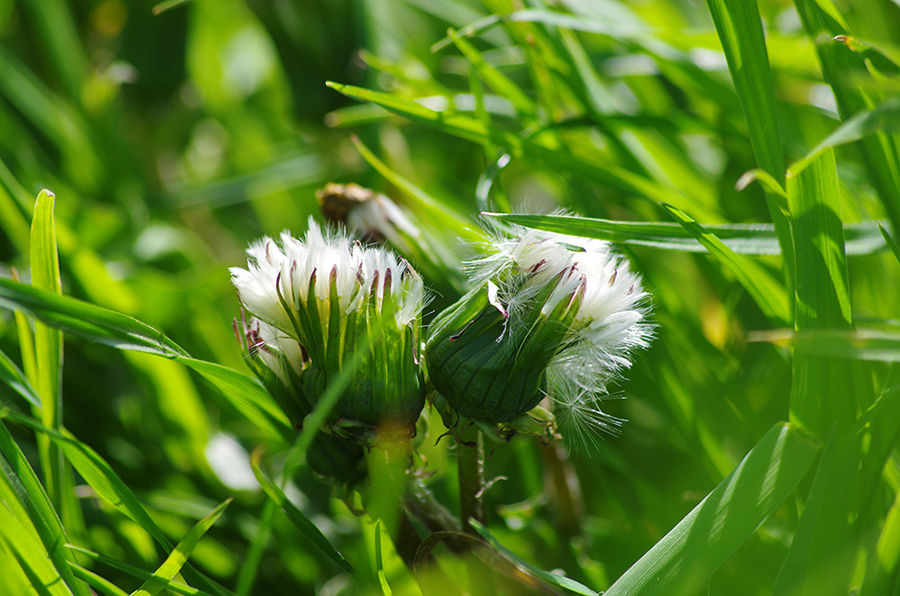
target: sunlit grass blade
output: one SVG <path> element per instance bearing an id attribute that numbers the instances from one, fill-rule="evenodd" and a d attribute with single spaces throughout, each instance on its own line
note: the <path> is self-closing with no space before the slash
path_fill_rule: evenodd
<path id="1" fill-rule="evenodd" d="M 114 559 L 75 545 L 67 544 L 66 547 L 71 550 L 110 567 L 116 569 L 141 580 L 147 581 L 154 579 L 154 575 L 149 572 Z M 216 593 L 212 593 L 194 588 L 179 582 L 159 578 L 155 578 L 164 588 L 176 594 L 180 594 L 186 596 L 216 596 Z"/>
<path id="2" fill-rule="evenodd" d="M 494 92 L 510 101 L 520 116 L 535 118 L 537 111 L 537 107 L 532 99 L 527 96 L 517 85 L 500 71 L 486 62 L 479 51 L 471 44 L 451 30 L 448 34 L 457 48 L 469 61 L 474 69 L 481 77 L 486 85 L 491 88 Z"/>
<path id="3" fill-rule="evenodd" d="M 796 254 L 797 278 L 795 297 L 795 331 L 822 329 L 850 329 L 851 315 L 848 275 L 845 258 L 840 200 L 833 150 L 827 149 L 813 159 L 790 171 L 787 186 Z M 835 423 L 846 431 L 856 417 L 858 395 L 852 388 L 849 366 L 842 362 L 799 354 L 794 357 L 790 408 L 792 421 L 797 421 L 821 439 L 826 439 Z"/>
<path id="4" fill-rule="evenodd" d="M 859 596 L 877 596 L 888 593 L 892 581 L 896 584 L 900 567 L 900 493 L 897 493 L 893 504 L 888 512 L 877 542 L 873 556 L 868 565 L 866 575 L 859 591 Z"/>
<path id="5" fill-rule="evenodd" d="M 843 123 L 815 147 L 810 153 L 808 158 L 827 148 L 837 146 L 851 142 L 857 141 L 880 132 L 890 132 L 895 133 L 900 132 L 900 98 L 891 98 L 874 109 L 858 113 Z"/>
<path id="6" fill-rule="evenodd" d="M 886 243 L 894 255 L 897 260 L 900 261 L 900 247 L 893 238 L 883 226 L 879 223 L 879 229 Z"/>
<path id="7" fill-rule="evenodd" d="M 11 359 L 4 353 L 0 350 L 0 380 L 5 383 L 28 402 L 32 406 L 38 409 L 42 407 L 40 397 L 32 387 L 25 375 Z"/>
<path id="8" fill-rule="evenodd" d="M 501 544 L 490 532 L 485 526 L 472 518 L 469 522 L 479 535 L 496 549 L 515 566 L 526 571 L 526 572 L 551 584 L 565 589 L 573 593 L 585 596 L 598 596 L 599 593 L 576 581 L 563 575 L 548 572 L 537 568 L 523 560 Z"/>
<path id="9" fill-rule="evenodd" d="M 57 430 L 63 426 L 63 405 L 61 389 L 62 357 L 62 334 L 60 330 L 38 320 L 35 324 L 35 348 L 36 378 L 31 380 L 41 399 L 40 416 L 45 427 Z M 51 295 L 61 296 L 61 284 L 54 216 L 55 194 L 43 189 L 36 199 L 31 231 L 30 252 L 32 286 Z M 48 493 L 55 508 L 64 518 L 73 513 L 78 506 L 65 479 L 64 464 L 60 450 L 45 436 L 40 436 L 38 440 L 42 468 Z"/>
<path id="10" fill-rule="evenodd" d="M 129 349 L 148 352 L 168 357 L 187 356 L 185 351 L 159 331 L 126 315 L 66 296 L 57 295 L 5 279 L 0 279 L 0 306 L 25 312 L 52 326 L 90 341 L 122 349 Z"/>
<path id="11" fill-rule="evenodd" d="M 166 586 L 159 580 L 171 581 L 180 571 L 191 555 L 194 549 L 200 540 L 224 512 L 228 505 L 232 502 L 231 497 L 218 506 L 211 512 L 194 525 L 191 529 L 172 551 L 167 558 L 150 579 L 146 580 L 142 586 L 133 592 L 131 596 L 157 596 Z"/>
<path id="12" fill-rule="evenodd" d="M 836 36 L 852 33 L 830 0 L 795 0 L 795 5 L 807 36 L 816 43 L 816 49 L 825 81 L 831 86 L 841 119 L 847 121 L 857 114 L 874 109 L 879 101 L 870 93 L 867 83 L 872 81 L 863 57 L 855 53 L 844 42 L 832 40 Z M 856 145 L 862 157 L 862 164 L 868 171 L 871 183 L 875 188 L 895 229 L 900 229 L 900 158 L 894 141 L 882 132 L 875 135 L 861 138 Z"/>
<path id="13" fill-rule="evenodd" d="M 7 461 L 0 458 L 0 465 L 12 486 L 20 485 L 22 501 L 51 561 L 65 582 L 76 596 L 89 596 L 90 592 L 83 583 L 75 581 L 69 569 L 66 553 L 62 547 L 68 540 L 65 530 L 43 486 L 20 448 L 3 422 L 0 420 L 0 448 Z"/>
<path id="14" fill-rule="evenodd" d="M 783 184 L 785 168 L 784 157 L 779 130 L 772 79 L 759 11 L 755 0 L 708 0 L 708 5 L 728 63 L 731 76 L 738 94 L 747 123 L 751 142 L 759 166 Z"/>
<path id="15" fill-rule="evenodd" d="M 260 467 L 263 450 L 256 450 L 251 456 L 251 466 L 256 477 L 263 489 L 272 501 L 279 506 L 291 522 L 319 549 L 346 572 L 353 574 L 354 570 L 352 566 L 342 554 L 334 548 L 324 535 L 287 497 L 279 486 L 268 479 Z"/>
<path id="16" fill-rule="evenodd" d="M 69 566 L 74 576 L 82 580 L 92 587 L 99 591 L 98 593 L 108 596 L 128 596 L 128 593 L 109 581 L 95 573 L 71 562 Z"/>
<path id="17" fill-rule="evenodd" d="M 768 274 L 762 267 L 745 257 L 734 252 L 712 233 L 678 210 L 668 205 L 663 205 L 684 228 L 730 271 L 753 299 L 764 314 L 775 321 L 785 324 L 790 320 L 788 300 L 784 287 Z"/>
<path id="18" fill-rule="evenodd" d="M 0 416 L 36 432 L 47 434 L 54 443 L 60 447 L 66 458 L 84 479 L 99 496 L 138 525 L 160 544 L 168 554 L 172 551 L 173 545 L 152 519 L 133 493 L 112 468 L 94 449 L 72 436 L 67 431 L 59 432 L 45 427 L 38 421 L 31 417 L 11 412 L 0 412 Z M 227 593 L 188 566 L 183 573 L 196 583 L 202 583 L 205 589 L 222 594 Z"/>
<path id="19" fill-rule="evenodd" d="M 806 331 L 777 331 L 753 333 L 747 338 L 751 341 L 760 341 L 793 348 L 795 353 L 822 357 L 885 362 L 900 362 L 900 333 L 868 329 L 841 329 L 835 330 L 817 329 Z"/>
<path id="20" fill-rule="evenodd" d="M 7 561 L 11 570 L 4 569 L 1 574 L 14 573 L 18 567 L 27 575 L 33 586 L 43 596 L 72 596 L 72 592 L 62 579 L 58 570 L 53 566 L 32 522 L 29 517 L 7 473 L 7 469 L 0 476 L 0 552 L 12 552 L 15 562 Z"/>
<path id="21" fill-rule="evenodd" d="M 49 324 L 84 339 L 117 348 L 146 352 L 175 359 L 198 372 L 219 388 L 234 406 L 270 436 L 289 442 L 294 433 L 287 419 L 258 381 L 246 375 L 217 364 L 193 359 L 178 345 L 159 331 L 129 316 L 66 296 L 57 296 L 8 280 L 0 279 L 0 305 L 23 310 Z"/>
<path id="22" fill-rule="evenodd" d="M 666 222 L 638 222 L 614 221 L 567 215 L 544 215 L 484 213 L 482 215 L 523 226 L 557 233 L 670 250 L 690 252 L 709 252 L 688 230 L 679 224 Z M 728 225 L 704 225 L 705 229 L 716 236 L 734 253 L 746 255 L 777 255 L 781 253 L 773 224 L 732 224 Z M 878 231 L 879 222 L 868 221 L 845 225 L 844 230 L 846 243 L 845 248 L 848 255 L 859 255 L 876 253 L 884 249 L 885 243 Z"/>
<path id="23" fill-rule="evenodd" d="M 290 443 L 296 435 L 295 431 L 283 411 L 278 408 L 277 404 L 257 379 L 218 364 L 186 357 L 177 357 L 176 360 L 200 374 L 220 390 L 230 403 L 244 416 L 267 434 L 271 438 Z"/>
<path id="24" fill-rule="evenodd" d="M 882 471 L 900 432 L 900 388 L 894 387 L 881 396 L 855 423 L 847 434 L 836 425 L 823 453 L 787 557 L 779 574 L 773 593 L 777 596 L 849 592 L 859 548 L 868 548 L 869 538 L 865 534 L 873 513 L 880 516 L 880 507 L 876 505 Z"/>
<path id="25" fill-rule="evenodd" d="M 726 478 L 698 505 L 605 592 L 605 596 L 640 596 L 657 595 L 676 596 L 692 594 L 697 586 L 719 567 L 778 507 L 801 480 L 820 449 L 820 445 L 792 425 L 777 424 L 754 447 L 731 474 Z"/>
<path id="26" fill-rule="evenodd" d="M 726 59 L 748 128 L 751 145 L 759 167 L 771 175 L 782 186 L 785 180 L 785 164 L 771 73 L 761 20 L 756 0 L 707 0 L 708 4 Z M 779 201 L 767 191 L 766 195 L 770 216 L 775 225 L 775 230 L 784 254 L 791 254 L 793 250 L 789 224 L 778 205 Z M 788 289 L 793 286 L 795 274 L 793 261 L 785 258 L 784 265 Z"/>
<path id="27" fill-rule="evenodd" d="M 475 118 L 453 113 L 446 113 L 432 110 L 410 100 L 399 98 L 393 95 L 328 81 L 328 86 L 345 95 L 359 100 L 372 102 L 415 122 L 427 125 L 438 130 L 481 145 L 490 140 L 499 146 L 509 147 L 512 154 L 535 160 L 552 169 L 570 172 L 595 183 L 660 202 L 668 202 L 685 209 L 702 203 L 679 190 L 665 186 L 653 180 L 610 163 L 597 164 L 578 157 L 568 152 L 543 146 L 532 140 L 520 138 L 512 132 L 496 127 L 487 130 L 482 122 Z"/>

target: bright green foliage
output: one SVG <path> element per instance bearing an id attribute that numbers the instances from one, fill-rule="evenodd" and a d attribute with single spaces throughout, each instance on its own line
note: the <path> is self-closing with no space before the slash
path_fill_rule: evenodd
<path id="1" fill-rule="evenodd" d="M 900 9 L 895 1 L 711 0 L 707 2 L 550 0 L 170 0 L 159 4 L 118 0 L 8 0 L 0 9 L 0 595 L 176 594 L 390 594 L 539 593 L 783 596 L 900 594 L 900 400 L 896 364 L 900 359 Z M 330 379 L 302 426 L 247 365 L 232 334 L 232 320 L 242 318 L 227 268 L 244 265 L 247 244 L 288 229 L 301 236 L 311 215 L 322 221 L 314 192 L 329 182 L 356 183 L 388 196 L 415 221 L 417 246 L 395 246 L 434 291 L 422 321 L 424 337 L 436 316 L 470 290 L 461 264 L 482 256 L 480 217 L 614 242 L 650 296 L 656 340 L 640 355 L 602 408 L 627 423 L 590 450 L 519 435 L 495 447 L 485 462 L 484 521 L 460 536 L 457 448 L 435 409 L 427 404 L 411 446 L 418 475 L 405 475 L 403 450 L 366 452 L 371 491 L 341 491 L 315 478 L 305 458 L 351 378 Z"/>

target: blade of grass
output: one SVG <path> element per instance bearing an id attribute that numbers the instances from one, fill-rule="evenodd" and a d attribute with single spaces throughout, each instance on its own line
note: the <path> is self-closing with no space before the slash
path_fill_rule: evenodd
<path id="1" fill-rule="evenodd" d="M 879 223 L 879 229 L 886 243 L 894 255 L 896 259 L 900 262 L 900 248 L 892 237 L 883 226 Z"/>
<path id="2" fill-rule="evenodd" d="M 849 432 L 844 432 L 836 425 L 826 446 L 799 520 L 789 553 L 779 573 L 773 592 L 774 596 L 844 594 L 849 592 L 858 550 L 869 546 L 869 538 L 864 535 L 873 508 L 881 510 L 876 504 L 883 468 L 900 435 L 900 388 L 895 387 L 884 394 L 855 422 Z"/>
<path id="3" fill-rule="evenodd" d="M 57 295 L 6 279 L 0 279 L 0 306 L 25 312 L 56 328 L 90 341 L 122 349 L 129 349 L 148 352 L 168 357 L 187 356 L 185 351 L 159 331 L 126 315 L 66 296 Z"/>
<path id="4" fill-rule="evenodd" d="M 868 72 L 864 59 L 840 41 L 834 41 L 835 36 L 852 33 L 830 0 L 795 0 L 795 5 L 807 36 L 814 41 L 823 76 L 833 91 L 841 119 L 847 121 L 857 114 L 874 108 L 878 102 L 867 89 L 872 78 Z M 900 229 L 900 159 L 894 140 L 882 133 L 860 139 L 856 144 L 869 177 L 883 204 L 894 229 Z"/>
<path id="5" fill-rule="evenodd" d="M 884 331 L 868 329 L 841 329 L 837 330 L 817 329 L 806 331 L 795 332 L 788 330 L 752 333 L 748 337 L 748 341 L 767 342 L 782 346 L 794 348 L 795 353 L 821 357 L 884 362 L 900 362 L 900 333 L 891 333 Z"/>
<path id="6" fill-rule="evenodd" d="M 896 583 L 900 562 L 900 493 L 898 493 L 887 515 L 876 545 L 874 555 L 867 568 L 866 575 L 859 592 L 859 596 L 876 596 L 889 593 L 890 585 L 892 581 Z"/>
<path id="7" fill-rule="evenodd" d="M 41 397 L 42 407 L 40 411 L 41 420 L 46 427 L 56 430 L 62 428 L 63 408 L 61 385 L 62 351 L 62 332 L 38 320 L 35 324 L 35 349 L 37 378 L 31 381 Z M 36 199 L 31 231 L 30 256 L 33 288 L 55 295 L 62 295 L 54 218 L 55 194 L 43 189 Z M 47 490 L 54 508 L 65 518 L 78 504 L 71 502 L 72 487 L 65 486 L 64 462 L 60 450 L 52 444 L 47 436 L 41 435 L 38 439 L 40 457 Z"/>
<path id="8" fill-rule="evenodd" d="M 21 309 L 51 325 L 87 340 L 121 349 L 134 350 L 172 358 L 193 369 L 213 383 L 236 409 L 272 437 L 289 443 L 295 434 L 288 420 L 258 381 L 244 374 L 214 363 L 193 359 L 178 345 L 159 331 L 129 316 L 66 296 L 59 296 L 8 280 L 0 279 L 0 306 Z"/>
<path id="9" fill-rule="evenodd" d="M 820 329 L 850 329 L 852 322 L 851 317 L 848 276 L 843 248 L 844 243 L 837 175 L 833 151 L 827 148 L 819 156 L 790 171 L 787 187 L 794 239 L 798 277 L 795 292 L 795 331 L 804 331 Z M 828 437 L 835 422 L 845 432 L 855 420 L 858 405 L 854 403 L 854 397 L 859 398 L 852 386 L 849 365 L 844 362 L 799 354 L 794 359 L 790 411 L 792 421 L 800 424 L 821 439 Z"/>
<path id="10" fill-rule="evenodd" d="M 0 457 L 0 466 L 6 474 L 11 485 L 21 487 L 19 494 L 23 497 L 22 501 L 44 547 L 48 552 L 49 558 L 64 581 L 77 596 L 89 596 L 90 592 L 84 584 L 75 580 L 69 570 L 69 563 L 66 559 L 67 552 L 61 546 L 68 541 L 66 532 L 45 491 L 33 469 L 4 423 L 0 420 L 0 448 L 9 464 Z"/>
<path id="11" fill-rule="evenodd" d="M 107 596 L 127 596 L 129 594 L 111 582 L 93 572 L 82 567 L 74 563 L 70 563 L 70 568 L 75 577 L 80 579 Z"/>
<path id="12" fill-rule="evenodd" d="M 233 499 L 229 498 L 216 507 L 213 511 L 196 523 L 172 551 L 167 558 L 154 574 L 152 578 L 146 580 L 141 587 L 134 591 L 130 596 L 155 596 L 166 587 L 160 580 L 171 581 L 179 573 L 200 540 L 224 512 Z"/>
<path id="13" fill-rule="evenodd" d="M 121 562 L 115 559 L 108 557 L 78 546 L 67 544 L 66 547 L 74 552 L 81 554 L 89 558 L 141 580 L 149 580 L 154 578 L 153 574 L 144 570 Z M 216 595 L 200 590 L 179 582 L 157 578 L 156 581 L 160 582 L 166 589 L 174 593 L 181 594 L 185 596 L 214 596 Z"/>
<path id="14" fill-rule="evenodd" d="M 42 596 L 74 596 L 51 562 L 35 529 L 7 474 L 3 472 L 0 476 L 0 551 L 7 550 L 11 551 L 18 565 L 12 565 L 22 569 L 29 578 L 35 591 Z"/>
<path id="15" fill-rule="evenodd" d="M 844 122 L 815 147 L 806 158 L 811 158 L 824 149 L 860 140 L 882 132 L 900 132 L 900 98 L 892 98 L 882 103 L 876 108 L 858 113 Z"/>
<path id="16" fill-rule="evenodd" d="M 728 66 L 748 128 L 751 145 L 759 167 L 771 175 L 783 187 L 785 180 L 785 164 L 768 55 L 756 0 L 708 0 L 707 3 L 723 48 Z M 783 254 L 789 255 L 793 254 L 792 240 L 789 222 L 778 206 L 779 200 L 766 190 L 767 204 Z M 794 262 L 790 258 L 783 260 L 788 289 L 793 287 L 795 276 Z"/>
<path id="17" fill-rule="evenodd" d="M 599 596 L 599 593 L 570 578 L 555 573 L 551 573 L 537 568 L 523 560 L 501 544 L 488 530 L 485 526 L 472 518 L 470 523 L 480 536 L 496 549 L 517 568 L 525 569 L 528 573 L 549 583 L 583 596 Z"/>
<path id="18" fill-rule="evenodd" d="M 698 505 L 605 592 L 603 596 L 646 596 L 655 595 L 678 596 L 694 593 L 694 589 L 736 551 L 778 507 L 802 479 L 820 449 L 820 445 L 794 426 L 782 423 L 774 426 L 745 457 L 739 465 Z"/>
<path id="19" fill-rule="evenodd" d="M 66 458 L 99 496 L 138 525 L 159 543 L 168 554 L 172 551 L 173 546 L 149 515 L 132 492 L 111 467 L 96 451 L 64 430 L 60 432 L 47 428 L 34 418 L 12 412 L 0 412 L 0 416 L 34 431 L 47 434 L 53 442 L 61 448 Z M 202 584 L 205 589 L 223 596 L 230 596 L 230 593 L 197 572 L 187 565 L 184 573 L 195 583 Z"/>
<path id="20" fill-rule="evenodd" d="M 319 549 L 347 573 L 354 574 L 354 569 L 347 559 L 333 546 L 312 521 L 289 500 L 282 489 L 275 483 L 270 481 L 262 471 L 261 466 L 262 450 L 256 449 L 251 457 L 251 466 L 256 477 L 261 486 L 273 503 L 280 507 L 291 522 Z"/>
<path id="21" fill-rule="evenodd" d="M 787 296 L 783 287 L 760 266 L 748 259 L 735 253 L 713 234 L 686 215 L 673 207 L 665 204 L 663 205 L 684 228 L 730 271 L 753 299 L 764 314 L 775 321 L 785 325 L 790 319 L 790 313 Z"/>
<path id="22" fill-rule="evenodd" d="M 512 133 L 497 127 L 487 130 L 482 122 L 474 118 L 456 114 L 450 114 L 429 109 L 413 101 L 366 89 L 327 81 L 329 87 L 349 97 L 374 103 L 415 122 L 427 125 L 438 130 L 482 145 L 490 138 L 498 146 L 509 147 L 511 153 L 536 160 L 551 168 L 578 174 L 593 182 L 657 202 L 668 202 L 684 208 L 703 203 L 677 190 L 663 185 L 610 163 L 599 164 L 587 161 L 568 152 L 543 146 L 533 140 L 523 139 Z"/>
<path id="23" fill-rule="evenodd" d="M 482 215 L 522 226 L 563 234 L 663 249 L 690 252 L 708 252 L 704 246 L 680 224 L 665 222 L 636 222 L 614 221 L 567 215 L 542 215 L 520 214 L 482 213 Z M 715 235 L 731 250 L 738 254 L 749 255 L 780 255 L 780 249 L 773 224 L 733 224 L 729 225 L 704 225 L 705 229 Z M 878 231 L 879 222 L 868 221 L 844 225 L 847 255 L 858 255 L 871 254 L 883 250 L 886 244 Z"/>
<path id="24" fill-rule="evenodd" d="M 25 375 L 11 359 L 4 353 L 0 350 L 0 379 L 12 388 L 15 392 L 21 396 L 32 406 L 37 409 L 41 409 L 41 398 L 32 387 Z"/>

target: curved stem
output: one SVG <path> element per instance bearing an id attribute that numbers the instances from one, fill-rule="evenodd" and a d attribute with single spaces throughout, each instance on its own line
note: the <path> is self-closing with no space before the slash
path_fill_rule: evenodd
<path id="1" fill-rule="evenodd" d="M 469 523 L 469 519 L 473 518 L 482 523 L 486 524 L 483 499 L 484 477 L 483 473 L 484 461 L 484 453 L 483 438 L 481 433 L 475 425 L 470 425 L 460 433 L 457 439 L 457 455 L 460 501 L 460 512 L 463 531 L 467 533 L 477 535 Z"/>

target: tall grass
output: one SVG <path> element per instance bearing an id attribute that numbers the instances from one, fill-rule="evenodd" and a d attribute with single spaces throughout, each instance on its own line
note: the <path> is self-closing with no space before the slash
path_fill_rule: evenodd
<path id="1" fill-rule="evenodd" d="M 0 290 L 0 594 L 207 594 L 548 593 L 788 595 L 900 594 L 900 482 L 898 393 L 900 252 L 895 241 L 900 227 L 900 9 L 891 2 L 709 0 L 707 5 L 661 2 L 399 0 L 262 2 L 196 0 L 153 11 L 152 3 L 25 0 L 0 9 L 0 261 L 4 262 Z M 457 263 L 479 256 L 458 239 L 478 240 L 478 217 L 615 242 L 645 279 L 658 337 L 603 406 L 628 423 L 591 450 L 519 437 L 490 451 L 486 460 L 485 523 L 465 541 L 498 573 L 487 581 L 434 535 L 424 541 L 434 556 L 411 571 L 374 518 L 353 513 L 366 504 L 333 493 L 301 463 L 310 434 L 300 435 L 244 364 L 230 328 L 239 306 L 228 277 L 250 240 L 288 228 L 300 235 L 317 207 L 314 191 L 332 180 L 358 183 L 388 194 L 414 216 L 431 248 L 406 255 L 426 277 L 438 312 L 464 291 Z M 456 458 L 439 415 L 426 406 L 427 435 L 417 448 L 431 494 L 456 511 Z"/>

